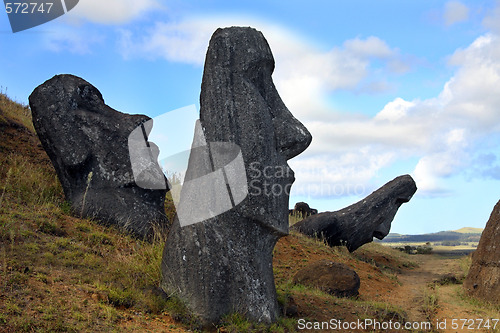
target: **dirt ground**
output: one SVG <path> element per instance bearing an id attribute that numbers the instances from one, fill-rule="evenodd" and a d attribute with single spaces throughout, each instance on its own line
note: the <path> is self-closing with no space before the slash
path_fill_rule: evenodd
<path id="1" fill-rule="evenodd" d="M 459 280 L 463 278 L 464 272 L 463 266 L 466 259 L 464 256 L 449 256 L 434 254 L 432 255 L 416 255 L 415 260 L 419 266 L 415 268 L 402 270 L 397 276 L 400 285 L 380 295 L 379 301 L 398 306 L 405 310 L 407 314 L 407 321 L 414 323 L 432 323 L 432 331 L 443 332 L 500 332 L 500 322 L 491 321 L 491 319 L 500 319 L 498 308 L 474 301 L 464 296 L 462 286 L 455 278 Z M 492 328 L 496 322 L 496 329 Z"/>

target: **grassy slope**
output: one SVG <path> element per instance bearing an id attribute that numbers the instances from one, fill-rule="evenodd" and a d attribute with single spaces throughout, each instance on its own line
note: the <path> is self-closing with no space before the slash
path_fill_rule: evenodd
<path id="1" fill-rule="evenodd" d="M 123 235 L 112 229 L 102 227 L 88 220 L 72 217 L 64 200 L 62 190 L 48 157 L 42 149 L 31 125 L 28 108 L 11 101 L 0 93 L 0 301 L 0 331 L 109 331 L 125 322 L 127 328 L 149 324 L 148 314 L 160 314 L 168 306 L 156 291 L 163 240 L 158 240 L 152 244 L 147 244 Z M 172 322 L 171 318 L 165 317 L 163 321 Z M 133 307 L 134 313 L 125 310 Z"/>
<path id="2" fill-rule="evenodd" d="M 181 332 L 198 327 L 179 301 L 173 299 L 165 300 L 157 288 L 160 276 L 159 267 L 164 240 L 158 238 L 152 243 L 146 243 L 122 234 L 112 228 L 105 228 L 92 221 L 71 216 L 55 173 L 33 130 L 28 108 L 9 100 L 4 94 L 0 94 L 0 332 L 27 331 L 87 331 L 98 332 L 121 331 L 158 331 Z M 249 323 L 238 315 L 228 316 L 218 330 L 222 332 L 256 331 L 294 332 L 298 317 L 321 321 L 336 318 L 347 320 L 374 318 L 381 320 L 405 321 L 405 311 L 386 304 L 374 302 L 379 290 L 395 288 L 398 283 L 395 273 L 413 265 L 406 255 L 376 244 L 368 244 L 351 255 L 343 248 L 331 248 L 316 240 L 297 234 L 293 234 L 280 240 L 274 252 L 274 267 L 279 300 L 288 309 L 297 308 L 297 317 L 285 317 L 270 328 Z M 347 264 L 357 271 L 361 279 L 360 296 L 356 299 L 340 299 L 311 288 L 291 285 L 291 278 L 301 268 L 318 259 L 329 259 Z M 172 214 L 172 203 L 167 202 L 168 211 Z"/>
<path id="3" fill-rule="evenodd" d="M 482 233 L 484 229 L 482 228 L 464 227 L 463 228 L 456 230 L 454 230 L 454 232 L 468 234 L 480 234 Z"/>

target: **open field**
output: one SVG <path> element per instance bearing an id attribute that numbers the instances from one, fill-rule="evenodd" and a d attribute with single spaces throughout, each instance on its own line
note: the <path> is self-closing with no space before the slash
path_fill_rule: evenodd
<path id="1" fill-rule="evenodd" d="M 418 247 L 422 247 L 431 246 L 433 254 L 450 255 L 467 255 L 473 252 L 477 248 L 478 242 L 470 242 L 466 244 L 458 245 L 454 246 L 436 245 L 432 243 L 428 244 L 425 242 L 399 242 L 395 243 L 379 243 L 385 246 L 396 249 L 407 246 Z"/>

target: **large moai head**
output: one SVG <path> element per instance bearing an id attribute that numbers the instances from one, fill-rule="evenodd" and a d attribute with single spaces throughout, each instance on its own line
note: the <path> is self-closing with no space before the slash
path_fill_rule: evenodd
<path id="1" fill-rule="evenodd" d="M 206 324 L 216 323 L 225 315 L 238 311 L 253 320 L 269 323 L 275 321 L 281 312 L 276 297 L 272 265 L 272 252 L 278 239 L 288 233 L 288 204 L 290 188 L 295 176 L 286 161 L 300 153 L 310 144 L 312 137 L 305 127 L 291 114 L 282 101 L 273 83 L 271 76 L 274 69 L 274 60 L 268 43 L 260 32 L 251 28 L 232 27 L 217 30 L 211 38 L 206 57 L 200 101 L 200 123 L 194 141 L 180 202 L 181 209 L 168 236 L 162 262 L 162 287 L 168 294 L 178 296 Z M 219 204 L 226 193 L 233 197 L 228 209 L 221 213 L 219 207 L 206 207 L 208 213 L 219 212 L 196 223 L 183 224 L 182 214 L 204 207 L 199 198 L 205 198 Z M 197 179 L 210 176 L 209 171 L 219 172 L 211 169 L 222 169 L 220 181 L 205 182 L 212 185 L 213 195 L 199 195 L 200 186 L 191 187 Z M 241 154 L 242 168 L 230 166 L 218 162 L 232 158 L 218 158 L 223 155 L 234 156 Z M 224 143 L 231 152 L 224 154 Z M 243 180 L 244 186 L 233 186 Z M 200 151 L 200 145 L 208 148 Z"/>
<path id="2" fill-rule="evenodd" d="M 106 105 L 100 91 L 87 81 L 72 75 L 57 75 L 36 88 L 29 98 L 34 126 L 44 148 L 51 160 L 63 188 L 66 198 L 71 204 L 73 211 L 78 215 L 95 218 L 103 223 L 117 226 L 141 238 L 150 236 L 156 226 L 163 229 L 168 225 L 163 206 L 166 190 L 165 178 L 156 160 L 157 154 L 152 146 L 152 157 L 142 162 L 150 175 L 161 181 L 155 189 L 146 189 L 138 186 L 133 174 L 129 149 L 131 133 L 151 118 L 143 115 L 130 115 L 119 112 Z M 145 137 L 141 135 L 142 145 L 146 146 Z M 143 129 L 148 132 L 152 129 Z"/>
<path id="3" fill-rule="evenodd" d="M 272 81 L 272 75 L 275 64 L 269 45 L 261 32 L 251 28 L 232 27 L 224 29 L 218 29 L 213 35 L 207 52 L 200 99 L 201 107 L 200 118 L 207 142 L 232 142 L 240 147 L 245 165 L 249 196 L 236 208 L 244 217 L 255 219 L 282 234 L 288 234 L 288 198 L 291 185 L 295 179 L 293 171 L 289 168 L 287 161 L 304 151 L 311 142 L 312 138 L 306 127 L 294 117 L 282 101 Z"/>

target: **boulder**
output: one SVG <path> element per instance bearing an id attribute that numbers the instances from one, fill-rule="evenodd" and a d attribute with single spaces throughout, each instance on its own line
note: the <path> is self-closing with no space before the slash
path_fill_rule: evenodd
<path id="1" fill-rule="evenodd" d="M 206 326 L 216 323 L 225 315 L 238 312 L 257 322 L 272 323 L 281 313 L 277 300 L 272 267 L 272 253 L 277 240 L 288 233 L 288 193 L 294 178 L 293 171 L 288 167 L 287 160 L 301 153 L 310 143 L 312 138 L 307 130 L 287 109 L 276 90 L 271 77 L 274 67 L 274 60 L 269 46 L 262 33 L 252 28 L 233 27 L 216 30 L 210 41 L 205 63 L 200 100 L 200 124 L 197 128 L 178 207 L 178 213 L 169 233 L 163 255 L 161 270 L 161 286 L 168 295 L 177 295 Z M 192 184 L 212 184 L 209 186 L 192 186 Z"/>
<path id="2" fill-rule="evenodd" d="M 36 88 L 29 98 L 34 127 L 47 154 L 52 162 L 62 186 L 67 200 L 71 205 L 73 212 L 78 216 L 94 218 L 105 224 L 114 225 L 141 238 L 150 237 L 155 229 L 165 229 L 168 223 L 164 210 L 164 201 L 167 187 L 165 178 L 156 160 L 158 152 L 151 143 L 151 158 L 140 162 L 149 166 L 147 174 L 159 180 L 159 187 L 147 189 L 138 186 L 135 181 L 131 163 L 129 148 L 129 136 L 134 130 L 141 129 L 145 134 L 142 138 L 142 146 L 150 145 L 146 139 L 151 128 L 143 129 L 140 125 L 151 119 L 143 115 L 130 115 L 119 112 L 106 105 L 101 94 L 93 85 L 78 77 L 71 75 L 57 75 Z"/>
<path id="3" fill-rule="evenodd" d="M 372 242 L 373 238 L 383 239 L 389 233 L 392 222 L 400 206 L 410 200 L 417 189 L 416 184 L 410 175 L 405 175 L 396 178 L 386 184 L 362 200 L 339 211 L 320 213 L 309 217 L 293 225 L 293 229 L 310 236 L 323 238 L 330 246 L 345 245 L 351 253 L 366 243 Z"/>
<path id="4" fill-rule="evenodd" d="M 308 265 L 297 272 L 293 278 L 293 283 L 317 288 L 330 294 L 340 297 L 348 297 L 357 296 L 360 286 L 360 279 L 357 273 L 352 269 L 346 265 L 341 263 L 336 263 L 329 260 L 321 260 Z"/>
<path id="5" fill-rule="evenodd" d="M 468 274 L 464 282 L 463 287 L 468 295 L 475 297 L 484 301 L 500 304 L 500 201 L 498 201 L 493 210 L 482 234 L 477 248 L 472 257 L 472 263 Z"/>

